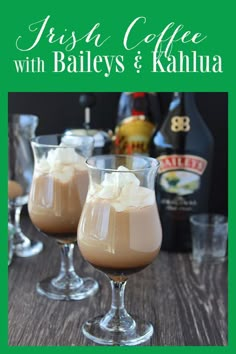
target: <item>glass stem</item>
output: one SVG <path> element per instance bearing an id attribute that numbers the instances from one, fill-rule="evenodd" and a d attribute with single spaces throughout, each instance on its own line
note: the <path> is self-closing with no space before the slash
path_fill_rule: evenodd
<path id="1" fill-rule="evenodd" d="M 74 268 L 73 259 L 74 244 L 73 243 L 67 244 L 63 244 L 59 243 L 60 248 L 61 258 L 60 272 L 58 276 L 54 279 L 53 280 L 53 284 L 58 287 L 64 287 L 73 288 L 76 284 L 77 288 L 80 282 L 82 286 L 82 280 L 76 273 Z"/>
<path id="2" fill-rule="evenodd" d="M 67 274 L 69 274 L 75 272 L 73 261 L 73 256 L 74 244 L 72 243 L 70 244 L 60 244 L 61 262 L 61 266 L 60 273 Z"/>
<path id="3" fill-rule="evenodd" d="M 112 296 L 111 308 L 107 314 L 101 319 L 100 325 L 107 330 L 118 332 L 124 332 L 133 329 L 135 326 L 135 322 L 132 318 L 127 312 L 125 308 L 124 300 L 124 296 L 126 281 L 120 282 L 115 281 L 111 280 Z"/>
<path id="4" fill-rule="evenodd" d="M 21 230 L 20 223 L 20 218 L 22 207 L 23 206 L 18 206 L 14 208 L 15 212 L 14 220 L 14 224 L 17 231 L 20 231 Z"/>
<path id="5" fill-rule="evenodd" d="M 14 245 L 20 245 L 26 247 L 30 244 L 30 242 L 28 238 L 24 235 L 21 229 L 20 222 L 20 218 L 22 207 L 23 206 L 13 206 L 11 207 L 10 208 L 10 220 L 12 224 L 13 224 L 15 229 L 14 240 Z"/>
<path id="6" fill-rule="evenodd" d="M 116 282 L 112 280 L 111 281 L 112 294 L 112 298 L 111 309 L 112 309 L 118 313 L 118 316 L 121 310 L 122 312 L 125 308 L 124 303 L 124 295 L 125 291 L 126 281 L 122 282 Z"/>

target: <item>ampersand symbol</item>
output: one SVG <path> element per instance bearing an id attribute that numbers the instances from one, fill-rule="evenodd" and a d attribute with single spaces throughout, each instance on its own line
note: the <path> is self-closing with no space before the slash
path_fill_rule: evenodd
<path id="1" fill-rule="evenodd" d="M 135 56 L 135 59 L 134 66 L 138 74 L 139 72 L 140 74 L 140 70 L 142 66 L 139 62 L 141 61 L 142 57 L 140 54 L 142 53 L 139 51 L 136 53 L 139 55 Z"/>

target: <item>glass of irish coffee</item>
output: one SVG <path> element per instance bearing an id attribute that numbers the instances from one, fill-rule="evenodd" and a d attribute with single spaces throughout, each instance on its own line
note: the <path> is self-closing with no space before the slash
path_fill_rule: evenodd
<path id="1" fill-rule="evenodd" d="M 83 257 L 93 266 L 107 275 L 111 282 L 112 294 L 112 301 L 111 308 L 107 314 L 88 321 L 83 325 L 83 332 L 86 337 L 99 344 L 108 345 L 136 345 L 148 340 L 153 335 L 153 326 L 139 318 L 131 317 L 127 312 L 124 305 L 124 291 L 128 276 L 145 268 L 152 262 L 159 252 L 162 239 L 162 232 L 155 197 L 154 186 L 159 164 L 157 160 L 143 156 L 109 155 L 90 157 L 86 162 L 90 176 L 90 184 L 85 204 L 80 219 L 78 230 L 78 244 Z"/>
<path id="2" fill-rule="evenodd" d="M 95 293 L 98 288 L 97 282 L 90 278 L 80 278 L 76 273 L 73 264 L 73 250 L 77 235 L 77 228 L 81 212 L 85 201 L 88 188 L 89 179 L 88 172 L 85 162 L 85 158 L 91 156 L 93 148 L 93 138 L 88 136 L 72 136 L 47 135 L 37 137 L 31 141 L 34 155 L 35 163 L 34 171 L 28 206 L 29 214 L 34 225 L 43 233 L 55 239 L 60 246 L 61 254 L 61 266 L 59 275 L 54 278 L 49 278 L 38 283 L 37 288 L 38 293 L 46 296 L 51 299 L 60 300 L 79 300 L 87 297 Z"/>

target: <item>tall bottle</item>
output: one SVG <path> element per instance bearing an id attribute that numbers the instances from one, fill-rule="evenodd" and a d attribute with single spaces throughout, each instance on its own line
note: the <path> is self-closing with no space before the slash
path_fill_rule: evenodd
<path id="1" fill-rule="evenodd" d="M 197 109 L 193 93 L 184 93 L 176 92 L 173 96 L 168 113 L 159 130 L 154 134 L 150 148 L 150 155 L 157 158 L 161 164 L 159 172 L 159 178 L 157 182 L 157 198 L 163 231 L 163 237 L 162 250 L 182 252 L 191 250 L 191 240 L 189 218 L 191 214 L 201 212 L 207 212 L 208 208 L 208 198 L 211 168 L 213 153 L 213 137 Z"/>
<path id="2" fill-rule="evenodd" d="M 123 92 L 120 97 L 118 109 L 118 114 L 117 125 L 115 131 L 115 152 L 122 154 L 131 154 L 136 153 L 149 155 L 149 146 L 151 138 L 155 130 L 157 121 L 160 115 L 157 95 L 153 93 L 137 92 Z"/>

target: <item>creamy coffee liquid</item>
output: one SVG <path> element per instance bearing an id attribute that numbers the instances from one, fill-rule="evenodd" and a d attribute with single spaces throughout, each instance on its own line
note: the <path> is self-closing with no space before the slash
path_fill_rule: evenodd
<path id="1" fill-rule="evenodd" d="M 48 174 L 40 175 L 33 180 L 30 196 L 29 205 L 29 214 L 34 225 L 44 233 L 50 235 L 55 235 L 56 238 L 69 242 L 76 240 L 76 234 L 77 228 L 83 205 L 85 201 L 88 188 L 88 173 L 85 169 L 84 171 L 76 171 L 69 181 L 64 182 Z M 62 234 L 68 234 L 64 238 Z"/>
<path id="2" fill-rule="evenodd" d="M 92 183 L 89 190 L 85 206 L 83 210 L 78 228 L 78 244 L 81 252 L 85 259 L 94 266 L 108 274 L 114 280 L 124 281 L 128 275 L 142 269 L 151 263 L 156 256 L 160 249 L 162 237 L 160 221 L 154 191 L 140 185 L 140 180 L 124 166 L 119 166 L 117 172 L 105 173 L 103 179 L 100 184 Z"/>
<path id="3" fill-rule="evenodd" d="M 47 158 L 42 158 L 40 162 L 36 166 L 31 188 L 28 206 L 30 218 L 36 227 L 45 234 L 53 236 L 62 243 L 76 241 L 76 233 L 79 220 L 84 203 L 87 195 L 89 178 L 86 166 L 82 164 L 81 159 L 74 151 L 74 149 L 59 149 L 50 151 Z"/>
<path id="4" fill-rule="evenodd" d="M 118 211 L 111 205 L 110 201 L 100 199 L 96 199 L 85 204 L 81 220 L 78 231 L 78 241 L 80 250 L 85 259 L 95 266 L 109 273 L 118 274 L 120 272 L 126 274 L 134 272 L 143 268 L 152 262 L 160 250 L 162 236 L 160 223 L 156 203 L 143 207 L 128 207 L 126 210 Z M 148 190 L 148 192 L 155 193 L 152 191 Z"/>

